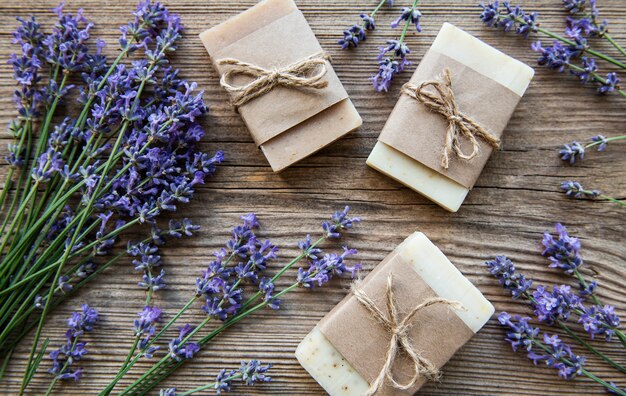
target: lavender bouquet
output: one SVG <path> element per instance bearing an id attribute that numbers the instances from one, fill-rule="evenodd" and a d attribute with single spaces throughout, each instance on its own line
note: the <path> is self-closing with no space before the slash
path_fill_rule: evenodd
<path id="1" fill-rule="evenodd" d="M 265 309 L 278 310 L 287 294 L 299 288 L 311 288 L 323 286 L 334 276 L 347 274 L 354 278 L 361 265 L 348 266 L 347 259 L 357 251 L 344 246 L 340 253 L 324 253 L 321 248 L 324 242 L 340 238 L 343 233 L 351 229 L 361 219 L 349 216 L 349 207 L 337 212 L 329 220 L 322 223 L 322 235 L 315 240 L 309 235 L 297 244 L 301 253 L 283 266 L 272 276 L 266 274 L 268 269 L 277 258 L 278 248 L 268 240 L 263 241 L 257 237 L 256 231 L 260 225 L 255 215 L 251 213 L 241 217 L 243 223 L 232 229 L 232 236 L 219 251 L 214 253 L 214 258 L 196 280 L 189 301 L 157 330 L 161 317 L 161 310 L 147 304 L 133 324 L 135 340 L 117 374 L 106 388 L 100 392 L 101 396 L 110 394 L 127 395 L 145 394 L 182 365 L 189 361 L 225 330 L 252 314 Z M 242 365 L 238 371 L 221 370 L 214 383 L 181 393 L 173 389 L 162 389 L 161 395 L 186 395 L 212 388 L 219 393 L 230 389 L 231 381 L 240 378 L 248 385 L 269 380 L 264 374 L 269 368 L 255 360 Z M 138 362 L 153 358 L 159 353 L 162 346 L 165 350 L 160 359 L 123 390 L 116 390 L 116 385 Z M 128 249 L 137 255 L 136 263 L 146 263 L 154 260 L 151 245 L 131 244 Z M 198 324 L 185 323 L 182 318 L 194 305 L 198 305 L 205 318 Z M 285 277 L 288 271 L 304 259 L 307 263 L 299 268 L 292 283 L 280 290 L 276 283 Z M 177 336 L 168 340 L 167 333 L 177 327 Z"/>
<path id="2" fill-rule="evenodd" d="M 183 29 L 179 18 L 161 5 L 147 0 L 139 3 L 132 20 L 120 29 L 118 56 L 111 61 L 103 55 L 104 42 L 98 39 L 91 45 L 90 32 L 93 26 L 79 9 L 75 14 L 66 12 L 62 4 L 54 10 L 58 20 L 49 34 L 44 34 L 36 19 L 20 19 L 13 40 L 22 50 L 11 57 L 17 87 L 15 93 L 18 115 L 8 128 L 15 140 L 9 147 L 9 170 L 0 198 L 2 217 L 0 222 L 0 352 L 8 359 L 13 346 L 30 327 L 37 327 L 22 385 L 22 393 L 33 376 L 45 348 L 40 349 L 40 334 L 48 312 L 68 295 L 124 256 L 126 251 L 115 253 L 115 245 L 123 239 L 124 232 L 138 225 L 147 225 L 146 240 L 160 246 L 166 238 L 190 234 L 194 228 L 187 220 L 171 222 L 167 229 L 159 229 L 157 218 L 190 201 L 197 185 L 213 174 L 215 167 L 222 159 L 222 152 L 210 155 L 199 150 L 198 143 L 204 133 L 196 119 L 208 111 L 195 84 L 184 81 L 168 59 L 175 51 Z M 163 273 L 146 276 L 142 285 L 150 292 L 164 286 Z M 71 109 L 73 102 L 79 103 L 75 113 Z"/>
<path id="3" fill-rule="evenodd" d="M 550 267 L 558 269 L 575 279 L 579 291 L 575 291 L 568 285 L 556 285 L 551 288 L 540 285 L 531 290 L 533 282 L 517 270 L 512 261 L 503 255 L 485 263 L 491 274 L 499 280 L 501 286 L 512 294 L 513 299 L 524 301 L 533 312 L 537 321 L 545 325 L 560 329 L 566 337 L 572 340 L 622 374 L 626 374 L 626 367 L 593 346 L 593 341 L 603 338 L 606 343 L 616 340 L 620 344 L 619 349 L 626 348 L 626 335 L 620 327 L 620 320 L 613 306 L 603 304 L 597 294 L 598 285 L 596 281 L 588 282 L 580 271 L 583 264 L 580 240 L 569 235 L 565 227 L 556 223 L 556 236 L 546 231 L 542 243 L 545 248 L 542 255 L 548 259 Z M 507 329 L 506 339 L 514 350 L 524 352 L 535 365 L 542 364 L 555 369 L 561 378 L 572 379 L 578 376 L 585 376 L 605 387 L 610 393 L 626 396 L 626 390 L 614 383 L 603 380 L 585 368 L 586 357 L 577 353 L 561 334 L 544 332 L 530 323 L 531 318 L 502 312 L 498 317 L 499 323 Z M 580 325 L 590 340 L 586 339 L 572 328 L 572 318 Z"/>

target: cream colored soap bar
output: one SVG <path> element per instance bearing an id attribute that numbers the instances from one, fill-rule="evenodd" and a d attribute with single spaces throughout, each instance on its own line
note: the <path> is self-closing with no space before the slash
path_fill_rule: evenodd
<path id="1" fill-rule="evenodd" d="M 423 233 L 417 232 L 410 236 L 396 248 L 396 251 L 440 297 L 461 302 L 467 310 L 461 311 L 454 311 L 463 322 L 475 333 L 482 328 L 494 313 L 494 307 L 481 293 L 445 256 Z M 354 370 L 316 326 L 304 339 L 298 346 L 295 354 L 299 362 L 330 396 L 359 396 L 364 394 L 369 386 L 366 380 Z"/>
<path id="2" fill-rule="evenodd" d="M 445 55 L 506 87 L 521 97 L 527 88 L 534 74 L 534 70 L 527 65 L 501 52 L 451 24 L 445 23 L 431 46 L 431 50 Z M 367 160 L 369 166 L 381 172 L 423 195 L 449 211 L 456 212 L 460 207 L 470 190 L 466 187 L 442 174 L 435 171 L 395 149 L 379 141 L 375 146 Z"/>

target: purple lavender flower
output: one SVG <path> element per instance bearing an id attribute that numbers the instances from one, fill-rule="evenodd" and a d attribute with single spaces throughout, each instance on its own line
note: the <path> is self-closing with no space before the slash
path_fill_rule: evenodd
<path id="1" fill-rule="evenodd" d="M 142 311 L 138 313 L 139 318 L 134 320 L 134 332 L 137 337 L 142 337 L 138 345 L 144 357 L 151 359 L 153 355 L 159 348 L 158 346 L 148 346 L 156 331 L 156 324 L 160 321 L 162 312 L 159 308 L 146 306 Z"/>
<path id="2" fill-rule="evenodd" d="M 72 368 L 73 364 L 81 359 L 87 352 L 86 343 L 77 341 L 85 332 L 91 332 L 98 319 L 98 312 L 86 304 L 81 306 L 81 311 L 73 312 L 68 320 L 68 329 L 65 335 L 66 343 L 59 348 L 51 352 L 49 356 L 52 360 L 52 367 L 47 371 L 54 375 L 56 379 L 60 380 L 73 379 L 76 381 L 80 380 L 82 373 L 82 368 Z"/>
<path id="3" fill-rule="evenodd" d="M 586 360 L 585 356 L 579 356 L 574 353 L 568 345 L 563 343 L 560 338 L 556 335 L 551 336 L 544 332 L 543 338 L 544 344 L 549 350 L 549 352 L 541 351 L 544 353 L 529 352 L 528 357 L 536 364 L 541 361 L 545 361 L 547 366 L 557 369 L 559 376 L 565 379 L 572 379 L 576 376 L 581 374 Z M 538 351 L 537 347 L 535 350 Z"/>
<path id="4" fill-rule="evenodd" d="M 352 279 L 356 277 L 357 272 L 361 269 L 361 265 L 357 264 L 353 266 L 346 265 L 345 260 L 348 257 L 357 253 L 356 249 L 350 249 L 344 246 L 344 251 L 341 255 L 333 254 L 325 254 L 321 259 L 313 260 L 307 270 L 303 267 L 298 269 L 297 278 L 299 285 L 308 288 L 313 288 L 315 285 L 320 286 L 327 282 L 335 275 L 341 275 L 347 273 L 351 274 Z"/>
<path id="5" fill-rule="evenodd" d="M 575 164 L 577 160 L 583 160 L 585 153 L 585 147 L 578 142 L 575 141 L 570 144 L 565 144 L 559 152 L 560 156 L 563 161 L 568 161 L 571 165 Z"/>
<path id="6" fill-rule="evenodd" d="M 176 388 L 164 388 L 166 389 L 161 389 L 159 392 L 159 396 L 176 396 Z"/>
<path id="7" fill-rule="evenodd" d="M 417 32 L 421 32 L 420 19 L 422 16 L 421 12 L 415 7 L 403 7 L 401 10 L 400 16 L 390 24 L 392 28 L 397 28 L 403 20 L 414 24 L 416 28 Z"/>
<path id="8" fill-rule="evenodd" d="M 601 86 L 598 88 L 598 92 L 602 94 L 613 92 L 620 89 L 619 82 L 620 84 L 620 80 L 615 72 L 607 73 L 607 77 L 601 82 Z"/>
<path id="9" fill-rule="evenodd" d="M 222 369 L 216 377 L 214 388 L 218 396 L 223 392 L 229 392 L 231 389 L 233 377 L 237 374 L 237 370 L 231 370 L 227 371 L 226 369 Z"/>
<path id="10" fill-rule="evenodd" d="M 310 234 L 307 234 L 305 240 L 298 242 L 298 247 L 302 252 L 306 256 L 304 257 L 313 260 L 317 259 L 319 254 L 322 253 L 322 250 L 316 247 L 314 249 L 312 246 L 312 242 Z"/>
<path id="11" fill-rule="evenodd" d="M 564 8 L 569 12 L 572 14 L 577 14 L 584 11 L 586 7 L 586 0 L 562 0 Z"/>
<path id="12" fill-rule="evenodd" d="M 351 229 L 354 224 L 358 223 L 362 220 L 357 217 L 349 217 L 348 215 L 350 210 L 350 206 L 346 206 L 343 211 L 339 212 L 340 211 L 335 212 L 331 217 L 331 222 L 326 221 L 322 223 L 322 227 L 324 231 L 327 238 L 339 238 L 341 235 L 341 231 Z"/>
<path id="13" fill-rule="evenodd" d="M 275 285 L 271 279 L 262 278 L 259 284 L 259 290 L 263 295 L 263 300 L 268 303 L 268 307 L 275 310 L 279 309 L 281 301 L 273 296 L 273 292 L 274 294 Z"/>
<path id="14" fill-rule="evenodd" d="M 581 58 L 582 64 L 582 70 L 580 71 L 571 69 L 571 73 L 580 78 L 581 82 L 586 83 L 595 80 L 595 74 L 597 70 L 596 59 L 584 56 Z"/>
<path id="15" fill-rule="evenodd" d="M 499 1 L 493 1 L 495 2 L 490 2 L 486 4 L 482 3 L 480 5 L 482 12 L 480 16 L 481 20 L 489 27 L 499 27 L 499 21 L 501 17 L 500 12 L 500 5 Z"/>
<path id="16" fill-rule="evenodd" d="M 620 323 L 620 318 L 615 314 L 613 306 L 605 305 L 603 306 L 591 306 L 584 309 L 584 313 L 581 314 L 578 322 L 582 324 L 586 332 L 590 334 L 591 338 L 594 339 L 595 335 L 604 335 L 607 341 L 611 341 L 612 336 L 615 334 L 615 329 L 619 327 Z"/>
<path id="17" fill-rule="evenodd" d="M 270 382 L 272 378 L 264 374 L 273 366 L 271 364 L 263 366 L 260 361 L 256 360 L 251 360 L 247 362 L 242 361 L 240 366 L 239 371 L 242 375 L 242 379 L 246 385 L 250 386 L 256 383 L 261 382 Z"/>
<path id="18" fill-rule="evenodd" d="M 38 86 L 41 79 L 40 72 L 42 68 L 43 46 L 43 41 L 44 37 L 40 30 L 40 26 L 33 17 L 29 20 L 17 18 L 20 24 L 14 33 L 12 43 L 20 45 L 21 49 L 21 54 L 11 54 L 8 63 L 12 66 L 14 73 L 13 77 L 17 81 L 19 88 L 14 91 L 14 101 L 17 106 L 19 115 L 22 120 L 31 120 L 39 115 L 39 106 L 43 98 L 43 93 Z M 9 163 L 14 166 L 21 166 L 23 163 L 22 152 L 13 151 Z M 22 121 L 16 121 L 12 128 L 17 139 L 19 132 Z"/>
<path id="19" fill-rule="evenodd" d="M 367 30 L 375 30 L 376 27 L 374 18 L 368 14 L 362 13 L 360 15 L 363 21 L 363 27 Z"/>
<path id="20" fill-rule="evenodd" d="M 216 377 L 214 388 L 218 396 L 222 392 L 226 392 L 231 391 L 232 381 L 239 376 L 246 385 L 251 386 L 259 382 L 270 382 L 272 378 L 265 374 L 271 367 L 271 365 L 262 365 L 260 361 L 252 360 L 248 362 L 242 361 L 239 370 L 230 370 L 222 369 Z"/>
<path id="21" fill-rule="evenodd" d="M 379 63 L 379 71 L 373 76 L 370 79 L 375 89 L 379 92 L 387 92 L 395 75 L 401 73 L 410 62 L 405 59 L 407 58 L 401 58 L 400 61 L 395 60 L 385 56 Z"/>
<path id="22" fill-rule="evenodd" d="M 567 321 L 572 311 L 579 310 L 583 308 L 581 299 L 571 291 L 571 287 L 566 285 L 559 286 L 553 286 L 552 293 L 542 286 L 538 286 L 532 295 L 534 300 L 533 305 L 535 314 L 540 321 L 552 325 L 559 321 Z"/>
<path id="23" fill-rule="evenodd" d="M 570 181 L 566 181 L 561 183 L 561 188 L 569 198 L 590 198 L 592 199 L 597 197 L 602 193 L 598 190 L 585 190 L 582 185 L 578 182 Z"/>
<path id="24" fill-rule="evenodd" d="M 387 40 L 387 47 L 381 47 L 379 55 L 377 59 L 380 61 L 386 56 L 384 55 L 390 52 L 397 57 L 402 59 L 406 57 L 406 55 L 410 53 L 409 47 L 405 44 L 397 40 Z"/>
<path id="25" fill-rule="evenodd" d="M 182 341 L 194 330 L 194 327 L 189 324 L 185 324 L 183 327 L 179 327 L 179 336 L 173 339 L 169 343 L 169 357 L 176 361 L 180 361 L 183 359 L 189 359 L 193 358 L 194 354 L 198 352 L 200 348 L 195 342 L 188 341 L 181 345 Z"/>
<path id="26" fill-rule="evenodd" d="M 358 25 L 354 25 L 343 32 L 344 36 L 342 39 L 338 40 L 338 44 L 340 45 L 342 49 L 347 49 L 351 47 L 358 47 L 359 42 L 366 40 L 366 31 L 362 26 Z"/>
<path id="27" fill-rule="evenodd" d="M 600 143 L 597 150 L 601 152 L 606 150 L 607 145 L 608 143 L 608 139 L 604 136 L 599 134 L 591 138 L 592 141 L 596 143 Z"/>
<path id="28" fill-rule="evenodd" d="M 488 268 L 491 274 L 498 279 L 501 286 L 506 290 L 510 291 L 514 299 L 524 296 L 532 285 L 532 280 L 527 280 L 525 276 L 517 271 L 512 261 L 505 256 L 498 255 L 493 259 L 495 260 L 486 261 L 485 264 Z"/>
<path id="29" fill-rule="evenodd" d="M 571 237 L 567 232 L 566 227 L 557 222 L 555 229 L 558 235 L 558 239 L 548 232 L 544 232 L 542 243 L 545 248 L 542 255 L 550 260 L 550 267 L 562 269 L 566 273 L 570 275 L 574 273 L 584 262 L 580 253 L 581 243 L 579 239 L 575 237 Z"/>
<path id="30" fill-rule="evenodd" d="M 94 25 L 83 16 L 83 9 L 79 9 L 74 16 L 68 13 L 64 13 L 64 5 L 62 2 L 58 7 L 53 10 L 58 15 L 58 21 L 55 25 L 53 32 L 44 39 L 43 43 L 47 48 L 45 55 L 48 62 L 70 72 L 79 71 L 83 70 L 88 59 L 89 60 L 87 42 L 90 36 L 89 32 Z"/>
<path id="31" fill-rule="evenodd" d="M 509 332 L 507 332 L 505 340 L 510 343 L 512 348 L 514 351 L 523 350 L 530 352 L 533 347 L 533 342 L 539 333 L 539 329 L 529 325 L 530 318 L 517 315 L 513 317 L 506 312 L 501 312 L 498 316 L 498 320 L 501 325 L 508 328 Z"/>
<path id="32" fill-rule="evenodd" d="M 480 18 L 488 27 L 501 28 L 506 32 L 515 29 L 516 33 L 521 35 L 527 38 L 531 32 L 536 32 L 538 27 L 538 14 L 535 12 L 528 14 L 519 6 L 511 6 L 508 1 L 502 2 L 502 10 L 499 1 L 479 4 L 482 10 Z"/>
<path id="33" fill-rule="evenodd" d="M 543 47 L 540 41 L 537 41 L 530 46 L 534 51 L 538 52 L 542 55 L 537 61 L 539 65 L 545 65 L 550 69 L 558 72 L 562 72 L 569 66 L 571 58 L 573 54 L 570 48 L 561 44 L 559 41 L 554 41 L 552 46 Z"/>
<path id="34" fill-rule="evenodd" d="M 139 318 L 134 320 L 134 329 L 135 335 L 140 336 L 147 335 L 145 336 L 150 336 L 154 335 L 155 331 L 155 327 L 156 323 L 160 320 L 161 314 L 161 310 L 156 307 L 145 306 L 142 311 L 138 313 Z"/>
<path id="35" fill-rule="evenodd" d="M 150 271 L 145 272 L 142 277 L 142 281 L 138 282 L 138 286 L 147 289 L 145 290 L 152 289 L 152 291 L 157 291 L 163 289 L 167 286 L 164 279 L 165 277 L 165 270 L 161 269 L 160 273 L 156 276 Z"/>

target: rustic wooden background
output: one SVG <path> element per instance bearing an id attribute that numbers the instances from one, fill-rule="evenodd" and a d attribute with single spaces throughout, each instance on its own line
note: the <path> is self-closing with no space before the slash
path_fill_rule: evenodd
<path id="1" fill-rule="evenodd" d="M 586 273 L 599 281 L 601 299 L 618 307 L 619 314 L 626 318 L 626 280 L 625 211 L 612 203 L 568 200 L 559 190 L 560 181 L 574 179 L 619 198 L 626 198 L 626 144 L 612 144 L 606 153 L 590 153 L 586 161 L 574 167 L 565 165 L 556 157 L 557 148 L 563 143 L 601 133 L 610 136 L 624 133 L 626 114 L 623 97 L 598 97 L 591 88 L 581 87 L 574 78 L 537 68 L 537 75 L 510 122 L 504 137 L 503 149 L 495 153 L 458 214 L 449 213 L 365 165 L 366 158 L 396 100 L 401 83 L 408 78 L 414 66 L 398 78 L 389 94 L 377 94 L 367 80 L 374 71 L 377 47 L 398 33 L 387 27 L 405 1 L 398 0 L 393 12 L 384 8 L 377 19 L 379 27 L 358 51 L 341 51 L 336 44 L 343 28 L 358 20 L 358 13 L 372 8 L 374 1 L 297 0 L 323 47 L 333 55 L 334 66 L 364 120 L 364 127 L 283 173 L 275 175 L 253 143 L 242 121 L 229 105 L 197 34 L 252 6 L 256 1 L 172 0 L 166 4 L 181 16 L 188 30 L 174 62 L 185 78 L 198 82 L 212 111 L 204 122 L 207 132 L 204 144 L 208 150 L 223 149 L 227 159 L 214 178 L 200 188 L 194 201 L 181 212 L 202 226 L 199 236 L 173 243 L 163 250 L 170 287 L 155 300 L 170 315 L 187 301 L 197 275 L 243 212 L 255 211 L 265 226 L 261 234 L 281 246 L 281 258 L 287 260 L 295 254 L 294 243 L 308 233 L 317 233 L 321 221 L 332 211 L 348 203 L 364 222 L 344 241 L 359 250 L 366 271 L 372 268 L 413 230 L 423 230 L 476 286 L 494 303 L 498 311 L 524 312 L 522 305 L 512 302 L 487 273 L 482 262 L 497 253 L 506 253 L 537 283 L 564 283 L 570 280 L 549 267 L 540 254 L 541 233 L 561 221 L 583 241 Z M 233 394 L 323 395 L 323 391 L 298 364 L 292 353 L 301 339 L 347 292 L 348 282 L 342 279 L 314 292 L 298 291 L 286 298 L 280 312 L 265 312 L 250 318 L 224 334 L 214 344 L 163 384 L 185 390 L 210 382 L 220 368 L 237 366 L 240 359 L 256 358 L 273 363 L 273 383 L 252 388 L 235 387 Z M 521 355 L 514 354 L 503 340 L 503 332 L 494 319 L 445 366 L 442 383 L 426 385 L 421 394 L 524 394 L 528 395 L 603 394 L 603 389 L 584 379 L 567 382 L 558 378 L 553 370 L 535 366 Z M 44 331 L 55 346 L 61 340 L 67 315 L 85 301 L 100 310 L 103 320 L 90 336 L 89 355 L 84 359 L 85 379 L 57 388 L 59 394 L 93 394 L 112 378 L 131 343 L 131 323 L 143 304 L 143 292 L 136 287 L 138 277 L 127 260 L 108 271 L 52 314 Z M 535 66 L 536 55 L 528 48 L 531 42 L 482 27 L 476 0 L 423 1 L 423 33 L 408 35 L 412 61 L 417 64 L 444 21 L 451 22 L 515 57 Z M 81 6 L 97 26 L 93 34 L 107 39 L 109 55 L 115 52 L 118 26 L 126 23 L 135 5 L 133 1 L 85 0 L 68 3 L 68 10 Z M 6 59 L 11 51 L 10 34 L 15 25 L 14 17 L 33 14 L 48 27 L 54 20 L 49 10 L 56 2 L 3 0 L 0 5 L 0 59 Z M 539 12 L 543 26 L 561 31 L 564 27 L 561 0 L 526 0 L 522 4 Z M 626 44 L 626 3 L 621 0 L 601 1 L 602 16 L 610 19 L 613 37 Z M 21 344 L 0 387 L 1 394 L 16 393 L 30 343 L 27 337 Z M 10 98 L 14 84 L 9 66 L 2 62 L 0 69 L 0 124 L 4 125 L 15 115 Z M 626 384 L 626 380 L 590 356 L 588 367 L 599 376 Z M 32 394 L 42 394 L 49 382 L 45 360 L 31 387 Z M 597 341 L 596 345 L 623 364 L 626 360 L 623 348 Z M 0 146 L 4 150 L 8 136 L 3 132 Z M 616 54 L 607 44 L 597 44 L 609 53 Z M 200 321 L 199 308 L 191 320 Z"/>

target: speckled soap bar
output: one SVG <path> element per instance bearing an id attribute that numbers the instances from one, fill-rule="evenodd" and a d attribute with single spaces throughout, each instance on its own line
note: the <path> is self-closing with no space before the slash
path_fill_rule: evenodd
<path id="1" fill-rule="evenodd" d="M 389 255 L 401 260 L 409 266 L 434 293 L 443 298 L 461 302 L 466 309 L 454 312 L 454 319 L 467 326 L 470 336 L 480 330 L 493 314 L 495 308 L 480 292 L 445 256 L 423 233 L 417 232 L 410 236 Z M 363 395 L 369 387 L 366 377 L 355 368 L 356 364 L 351 364 L 333 344 L 323 332 L 323 327 L 319 323 L 304 339 L 298 346 L 295 354 L 299 362 L 320 385 L 332 396 L 354 396 Z M 375 356 L 367 344 L 372 339 L 368 328 L 360 327 L 346 330 L 351 334 L 345 334 L 345 338 L 354 340 L 354 349 L 360 349 L 357 353 L 363 355 L 361 360 L 374 361 L 384 360 L 384 356 Z M 426 326 L 424 330 L 437 332 L 444 330 L 440 325 L 450 320 L 444 317 L 442 323 L 416 323 L 416 326 Z M 324 318 L 322 322 L 337 320 L 336 315 L 341 315 L 341 310 L 335 309 Z M 443 365 L 450 356 L 437 357 L 432 361 Z M 405 395 L 411 394 L 416 390 L 405 392 L 382 392 L 386 395 L 391 394 Z M 372 273 L 376 272 L 389 263 L 388 256 Z M 442 345 L 447 344 L 445 348 L 450 348 L 451 340 L 441 340 Z M 416 304 L 416 301 L 403 302 L 409 305 Z M 439 345 L 431 345 L 430 348 L 436 350 Z M 369 275 L 362 283 L 368 283 Z M 346 299 L 354 298 L 350 294 Z M 363 363 L 354 361 L 359 365 Z"/>

